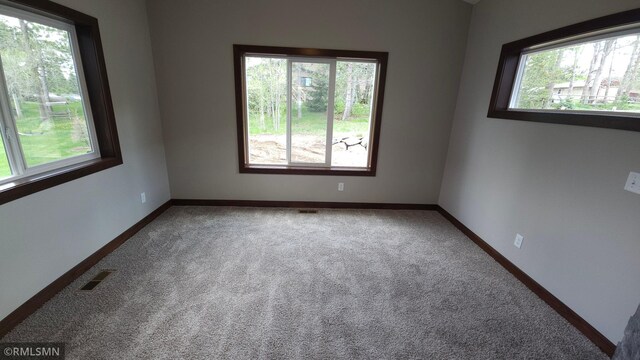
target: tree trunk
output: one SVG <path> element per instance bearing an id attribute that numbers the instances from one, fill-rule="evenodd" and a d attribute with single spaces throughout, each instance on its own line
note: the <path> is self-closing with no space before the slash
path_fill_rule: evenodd
<path id="1" fill-rule="evenodd" d="M 274 77 L 276 78 L 275 92 L 274 117 L 275 125 L 274 127 L 276 131 L 278 131 L 280 127 L 280 121 L 281 123 L 280 114 L 280 96 L 279 87 L 277 81 L 277 72 Z"/>
<path id="2" fill-rule="evenodd" d="M 581 47 L 575 47 L 573 51 L 574 53 L 574 60 L 572 66 L 572 73 L 571 78 L 569 84 L 567 99 L 567 100 L 571 101 L 574 99 L 572 99 L 574 87 L 576 75 L 576 70 L 578 62 L 578 52 L 580 48 Z"/>
<path id="3" fill-rule="evenodd" d="M 43 96 L 43 100 L 45 108 L 46 109 L 50 112 L 51 111 L 51 107 L 49 104 L 50 100 L 49 93 L 47 78 L 46 70 L 44 66 L 40 66 L 38 71 L 39 75 L 39 79 L 41 86 Z M 40 53 L 40 62 L 42 65 L 42 57 Z"/>
<path id="4" fill-rule="evenodd" d="M 298 96 L 299 94 L 297 101 L 297 115 L 298 119 L 301 119 L 302 117 L 302 100 L 299 92 Z"/>
<path id="5" fill-rule="evenodd" d="M 18 95 L 14 92 L 13 91 L 11 95 L 14 103 L 14 105 L 16 112 L 16 117 L 21 118 L 23 115 Z"/>
<path id="6" fill-rule="evenodd" d="M 592 87 L 590 91 L 589 98 L 593 100 L 594 104 L 597 100 L 598 93 L 601 85 L 601 78 L 605 62 L 611 53 L 614 46 L 617 40 L 606 40 L 602 49 L 602 55 L 599 62 L 594 78 L 594 82 Z"/>
<path id="7" fill-rule="evenodd" d="M 615 56 L 615 51 L 612 56 L 612 57 L 608 73 L 606 80 L 607 80 L 605 90 L 604 97 L 604 101 L 603 101 L 605 104 L 608 103 L 609 91 L 610 93 L 611 85 L 611 79 L 613 67 L 614 60 Z"/>
<path id="8" fill-rule="evenodd" d="M 272 125 L 276 132 L 279 128 L 279 120 L 277 117 L 277 97 L 276 95 L 277 83 L 274 87 L 274 81 L 276 81 L 273 68 L 273 65 L 270 59 L 269 63 L 270 89 L 270 106 L 272 121 Z"/>
<path id="9" fill-rule="evenodd" d="M 28 26 L 24 20 L 20 20 L 20 25 L 23 38 L 23 46 L 28 56 L 29 68 L 31 71 L 33 76 L 40 80 L 35 82 L 35 87 L 38 92 L 37 96 L 41 99 L 38 103 L 41 122 L 49 121 L 50 106 L 46 105 L 50 100 L 48 92 L 46 88 L 46 80 L 43 78 L 44 74 L 44 67 L 41 63 L 41 54 L 36 57 L 30 43 Z M 34 59 L 38 59 L 38 61 L 34 63 Z"/>
<path id="10" fill-rule="evenodd" d="M 590 85 L 593 79 L 593 73 L 597 64 L 601 48 L 601 44 L 601 42 L 594 43 L 594 53 L 591 61 L 589 70 L 587 74 L 587 78 L 584 85 L 582 92 L 581 99 L 582 103 L 587 104 L 589 103 L 589 99 Z"/>
<path id="11" fill-rule="evenodd" d="M 269 111 L 269 115 L 271 118 L 272 123 L 272 127 L 275 129 L 276 128 L 275 115 L 275 104 L 274 99 L 272 86 L 270 90 L 269 105 L 268 109 Z"/>
<path id="12" fill-rule="evenodd" d="M 264 130 L 266 129 L 265 116 L 265 100 L 263 91 L 261 91 L 260 94 L 259 104 L 260 118 L 259 116 L 261 129 Z"/>
<path id="13" fill-rule="evenodd" d="M 345 109 L 342 117 L 342 121 L 345 121 L 349 119 L 351 115 L 353 103 L 353 86 L 354 88 L 353 64 L 348 62 L 347 67 L 347 86 L 346 90 Z"/>
<path id="14" fill-rule="evenodd" d="M 297 80 L 298 78 L 297 85 L 297 115 L 298 119 L 302 119 L 302 88 L 300 83 L 301 79 L 301 76 L 300 69 L 298 66 L 298 73 Z"/>
<path id="15" fill-rule="evenodd" d="M 543 108 L 547 109 L 551 108 L 551 106 L 553 102 L 553 98 L 555 85 L 555 81 L 551 81 L 551 82 L 547 84 L 547 91 L 548 95 L 546 99 L 546 103 L 544 105 L 543 103 Z M 559 69 L 561 64 L 563 55 L 563 51 L 558 51 L 557 55 L 556 56 L 556 60 L 554 65 L 553 70 L 558 69 Z"/>
<path id="16" fill-rule="evenodd" d="M 621 98 L 629 93 L 632 89 L 635 78 L 636 79 L 640 65 L 640 35 L 635 40 L 631 58 L 624 75 L 620 85 L 619 91 L 616 95 L 616 101 L 620 101 Z"/>

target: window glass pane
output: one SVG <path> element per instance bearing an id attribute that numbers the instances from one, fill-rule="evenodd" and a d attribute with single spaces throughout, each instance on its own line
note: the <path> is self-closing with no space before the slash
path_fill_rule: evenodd
<path id="1" fill-rule="evenodd" d="M 6 151 L 2 137 L 0 137 L 0 179 L 5 178 L 12 175 L 7 156 Z"/>
<path id="2" fill-rule="evenodd" d="M 9 16 L 0 15 L 0 47 L 5 78 L 9 94 L 9 98 L 26 163 L 30 167 L 93 152 L 76 69 L 70 43 L 70 35 L 67 31 Z"/>
<path id="3" fill-rule="evenodd" d="M 327 122 L 328 101 L 330 78 L 330 65 L 325 63 L 292 62 L 292 104 L 291 125 L 291 163 L 326 163 Z"/>
<path id="4" fill-rule="evenodd" d="M 521 61 L 523 65 L 521 81 L 514 94 L 511 108 L 524 109 L 540 109 L 578 111 L 595 111 L 640 112 L 640 33 L 628 34 L 574 44 L 563 47 L 535 52 L 522 57 Z"/>
<path id="5" fill-rule="evenodd" d="M 246 71 L 247 107 L 249 143 L 249 164 L 287 164 L 286 151 L 286 123 L 287 105 L 286 101 L 287 89 L 287 61 L 283 59 L 247 56 L 245 60 Z"/>
<path id="6" fill-rule="evenodd" d="M 368 154 L 372 104 L 374 92 L 375 64 L 371 63 L 345 62 L 338 60 L 336 72 L 336 84 L 333 131 L 332 166 L 366 167 L 368 163 Z"/>

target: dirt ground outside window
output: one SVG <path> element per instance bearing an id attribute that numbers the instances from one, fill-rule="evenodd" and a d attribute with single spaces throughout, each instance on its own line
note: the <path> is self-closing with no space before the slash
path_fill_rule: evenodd
<path id="1" fill-rule="evenodd" d="M 286 135 L 252 135 L 249 142 L 250 164 L 281 165 L 286 165 Z M 312 135 L 296 135 L 292 150 L 293 156 L 296 162 L 307 163 L 324 163 L 326 150 L 325 139 Z M 367 167 L 368 150 L 362 145 L 358 144 L 347 147 L 343 141 L 336 144 L 332 145 L 332 166 L 359 167 Z M 347 136 L 339 136 L 333 141 L 335 142 Z"/>

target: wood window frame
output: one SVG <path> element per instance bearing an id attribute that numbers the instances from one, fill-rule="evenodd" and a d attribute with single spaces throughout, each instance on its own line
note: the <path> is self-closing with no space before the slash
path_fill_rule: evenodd
<path id="1" fill-rule="evenodd" d="M 98 23 L 97 19 L 93 17 L 51 1 L 33 0 L 0 0 L 2 4 L 71 24 L 75 29 L 77 37 L 80 57 L 82 64 L 94 125 L 100 154 L 99 158 L 68 166 L 13 181 L 0 186 L 0 205 L 37 192 L 119 165 L 123 162 L 117 131 L 115 117 L 109 85 Z"/>
<path id="2" fill-rule="evenodd" d="M 496 118 L 527 121 L 617 129 L 623 130 L 640 131 L 640 116 L 619 115 L 612 112 L 598 114 L 591 112 L 558 112 L 529 110 L 525 111 L 509 109 L 512 93 L 516 80 L 522 53 L 529 48 L 538 45 L 583 35 L 593 32 L 633 24 L 640 24 L 640 9 L 635 9 L 582 22 L 505 44 L 502 48 L 487 117 Z"/>
<path id="3" fill-rule="evenodd" d="M 233 44 L 237 134 L 239 169 L 239 173 L 276 174 L 314 175 L 367 176 L 376 176 L 377 163 L 384 96 L 388 56 L 388 52 L 339 50 L 308 48 L 280 47 Z M 247 54 L 259 54 L 303 57 L 357 60 L 358 59 L 375 60 L 379 68 L 376 81 L 377 95 L 374 101 L 374 111 L 372 115 L 371 139 L 368 168 L 345 167 L 311 167 L 280 165 L 252 165 L 248 163 L 248 155 L 246 149 L 247 128 L 245 124 L 245 103 L 243 73 L 243 57 Z"/>

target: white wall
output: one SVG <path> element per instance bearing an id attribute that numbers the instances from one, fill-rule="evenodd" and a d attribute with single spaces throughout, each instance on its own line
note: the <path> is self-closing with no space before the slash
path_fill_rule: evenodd
<path id="1" fill-rule="evenodd" d="M 464 68 L 439 203 L 461 221 L 613 341 L 620 341 L 626 323 L 640 301 L 640 196 L 622 190 L 629 170 L 640 171 L 640 133 L 635 132 L 486 118 L 487 111 L 502 44 L 577 22 L 637 7 L 637 0 L 535 0 L 484 0 L 474 7 Z M 517 231 L 525 236 L 523 247 L 518 251 L 512 244 Z"/>
<path id="2" fill-rule="evenodd" d="M 54 280 L 168 200 L 170 196 L 165 162 L 145 4 L 143 0 L 59 0 L 58 2 L 98 18 L 99 22 L 118 129 L 125 164 L 19 199 L 0 206 L 0 320 Z M 146 204 L 140 204 L 140 194 L 143 190 L 147 196 Z"/>
<path id="3" fill-rule="evenodd" d="M 177 198 L 430 203 L 437 202 L 463 57 L 471 6 L 461 1 L 443 0 L 327 0 L 284 0 L 196 1 L 148 0 L 148 6 L 172 197 Z M 389 59 L 377 176 L 369 178 L 361 177 L 238 174 L 232 47 L 233 43 L 241 44 L 388 51 Z M 345 192 L 337 192 L 337 182 L 345 182 Z"/>

